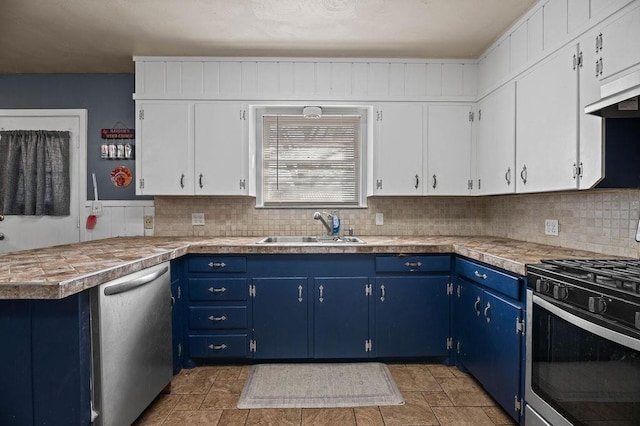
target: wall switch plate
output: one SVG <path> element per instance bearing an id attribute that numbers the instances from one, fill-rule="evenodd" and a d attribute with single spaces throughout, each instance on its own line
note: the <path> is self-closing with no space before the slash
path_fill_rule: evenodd
<path id="1" fill-rule="evenodd" d="M 550 219 L 546 219 L 545 222 L 545 235 L 558 236 L 559 232 L 559 227 L 558 220 Z"/>
<path id="2" fill-rule="evenodd" d="M 102 203 L 97 201 L 93 201 L 92 203 L 91 214 L 97 216 L 101 216 L 103 213 L 103 208 Z"/>
<path id="3" fill-rule="evenodd" d="M 153 229 L 153 216 L 147 215 L 145 215 L 144 218 L 144 229 Z"/>
<path id="4" fill-rule="evenodd" d="M 192 213 L 192 225 L 195 226 L 204 226 L 205 224 L 205 218 L 204 213 Z"/>
<path id="5" fill-rule="evenodd" d="M 378 226 L 382 226 L 384 223 L 383 213 L 376 213 L 375 218 L 375 224 Z"/>

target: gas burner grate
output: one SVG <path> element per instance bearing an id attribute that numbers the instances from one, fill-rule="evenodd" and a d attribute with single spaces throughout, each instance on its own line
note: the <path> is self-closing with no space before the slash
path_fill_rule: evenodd
<path id="1" fill-rule="evenodd" d="M 561 271 L 575 277 L 591 282 L 616 288 L 634 293 L 640 293 L 640 261 L 636 260 L 603 259 L 605 260 L 589 259 L 585 260 L 581 259 L 572 259 L 568 260 L 546 260 L 542 263 L 552 265 Z"/>

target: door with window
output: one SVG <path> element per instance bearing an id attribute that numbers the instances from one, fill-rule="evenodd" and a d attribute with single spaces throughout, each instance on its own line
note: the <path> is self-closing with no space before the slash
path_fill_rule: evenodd
<path id="1" fill-rule="evenodd" d="M 0 243 L 0 252 L 9 252 L 70 243 L 79 242 L 80 238 L 79 216 L 80 208 L 80 194 L 86 194 L 85 173 L 83 168 L 86 144 L 87 110 L 0 110 L 0 130 L 45 130 L 70 131 L 69 150 L 70 205 L 69 215 L 57 216 L 4 215 L 4 220 L 0 222 L 0 233 L 4 236 Z"/>

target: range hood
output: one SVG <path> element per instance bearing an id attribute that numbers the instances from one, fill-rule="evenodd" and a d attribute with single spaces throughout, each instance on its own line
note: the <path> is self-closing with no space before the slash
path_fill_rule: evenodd
<path id="1" fill-rule="evenodd" d="M 640 71 L 637 71 L 601 86 L 601 98 L 600 100 L 585 107 L 585 113 L 596 115 L 603 117 L 640 117 L 639 103 L 640 91 Z"/>

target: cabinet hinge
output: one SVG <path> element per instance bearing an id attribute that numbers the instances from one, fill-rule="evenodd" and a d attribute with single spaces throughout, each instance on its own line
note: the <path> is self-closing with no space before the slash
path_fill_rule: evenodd
<path id="1" fill-rule="evenodd" d="M 241 109 L 240 112 L 240 120 L 246 120 L 246 110 Z"/>
<path id="2" fill-rule="evenodd" d="M 246 180 L 244 179 L 240 179 L 239 184 L 239 188 L 242 189 L 246 189 Z"/>
<path id="3" fill-rule="evenodd" d="M 447 350 L 451 350 L 453 347 L 453 339 L 452 337 L 448 337 L 446 341 L 446 348 Z"/>
<path id="4" fill-rule="evenodd" d="M 468 189 L 471 190 L 473 189 L 473 181 L 474 180 L 470 179 L 468 181 Z"/>
<path id="5" fill-rule="evenodd" d="M 577 59 L 577 64 L 579 68 L 582 68 L 583 66 L 583 53 L 581 52 L 579 52 Z"/>
<path id="6" fill-rule="evenodd" d="M 459 354 L 460 352 L 460 341 L 457 341 L 456 346 L 456 353 Z"/>
<path id="7" fill-rule="evenodd" d="M 371 352 L 372 350 L 372 343 L 371 339 L 369 339 L 365 341 L 365 352 Z"/>
<path id="8" fill-rule="evenodd" d="M 372 286 L 371 284 L 367 284 L 366 286 L 365 284 L 365 296 L 371 296 L 372 294 Z"/>
<path id="9" fill-rule="evenodd" d="M 460 298 L 461 296 L 461 287 L 459 284 L 457 287 L 457 297 Z"/>
<path id="10" fill-rule="evenodd" d="M 249 285 L 249 296 L 251 297 L 255 297 L 256 295 L 256 290 L 255 285 Z"/>
<path id="11" fill-rule="evenodd" d="M 177 348 L 178 350 L 177 349 L 178 354 L 178 358 L 181 358 L 182 356 L 182 345 L 183 344 L 179 343 Z"/>
<path id="12" fill-rule="evenodd" d="M 578 166 L 578 174 L 579 178 L 582 178 L 583 176 L 583 172 L 584 166 L 582 162 L 580 162 Z"/>
<path id="13" fill-rule="evenodd" d="M 446 291 L 448 296 L 451 296 L 453 293 L 453 283 L 448 283 L 447 286 L 447 291 Z"/>
<path id="14" fill-rule="evenodd" d="M 516 319 L 516 334 L 520 334 L 524 335 L 525 333 L 525 322 L 523 319 L 517 318 Z"/>
<path id="15" fill-rule="evenodd" d="M 376 120 L 378 121 L 382 121 L 382 110 L 380 110 L 376 112 Z"/>
<path id="16" fill-rule="evenodd" d="M 142 178 L 140 179 L 139 180 L 139 187 L 140 189 L 144 189 L 144 179 Z"/>
<path id="17" fill-rule="evenodd" d="M 522 414 L 522 400 L 518 398 L 518 395 L 515 395 L 514 398 L 514 408 L 518 413 Z"/>
<path id="18" fill-rule="evenodd" d="M 474 114 L 473 112 L 469 112 L 469 122 L 473 122 L 474 120 Z"/>
<path id="19" fill-rule="evenodd" d="M 376 189 L 382 189 L 382 179 L 378 179 L 377 181 L 376 179 Z"/>
<path id="20" fill-rule="evenodd" d="M 140 110 L 139 111 L 139 120 L 144 120 L 144 110 L 142 109 Z"/>
<path id="21" fill-rule="evenodd" d="M 80 228 L 80 216 L 77 216 L 76 219 L 76 228 Z"/>
<path id="22" fill-rule="evenodd" d="M 481 179 L 478 179 L 478 190 L 482 189 L 481 188 Z M 472 187 L 471 189 L 473 189 Z"/>
<path id="23" fill-rule="evenodd" d="M 250 352 L 256 352 L 257 345 L 255 340 L 250 340 Z"/>
<path id="24" fill-rule="evenodd" d="M 481 121 L 481 110 L 478 110 L 478 121 Z"/>
<path id="25" fill-rule="evenodd" d="M 181 298 L 181 286 L 178 286 L 177 289 L 177 299 L 180 300 Z"/>

